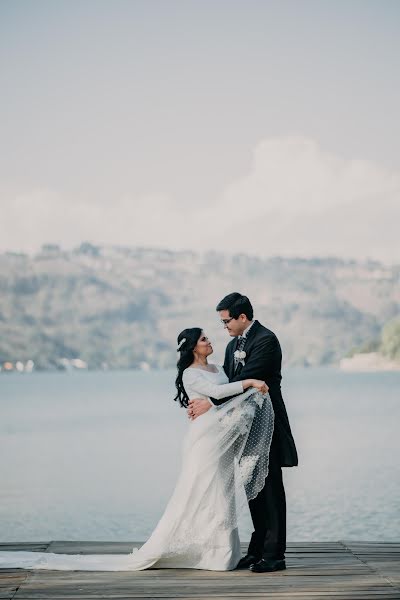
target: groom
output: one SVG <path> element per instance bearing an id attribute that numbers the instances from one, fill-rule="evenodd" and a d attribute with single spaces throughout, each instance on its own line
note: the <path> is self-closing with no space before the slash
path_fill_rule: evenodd
<path id="1" fill-rule="evenodd" d="M 285 569 L 286 531 L 286 502 L 282 476 L 282 467 L 289 467 L 298 465 L 297 453 L 281 391 L 281 363 L 282 355 L 280 345 L 276 335 L 253 318 L 253 309 L 249 299 L 238 293 L 231 293 L 221 300 L 216 309 L 219 313 L 221 320 L 232 339 L 226 349 L 224 364 L 225 372 L 231 382 L 253 378 L 265 381 L 269 387 L 269 393 L 275 414 L 274 431 L 270 450 L 269 471 L 264 487 L 256 497 L 249 502 L 249 506 L 254 528 L 247 554 L 240 561 L 237 568 L 242 569 L 247 568 L 256 573 L 277 571 Z M 189 400 L 188 414 L 191 419 L 196 418 L 211 408 L 210 401 L 203 399 Z M 222 404 L 230 398 L 218 400 L 209 398 L 214 405 Z"/>

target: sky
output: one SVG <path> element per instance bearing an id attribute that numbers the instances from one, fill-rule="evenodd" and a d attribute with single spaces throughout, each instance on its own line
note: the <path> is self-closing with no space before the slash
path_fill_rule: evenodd
<path id="1" fill-rule="evenodd" d="M 84 242 L 206 251 L 243 252 L 260 256 L 332 256 L 400 263 L 400 3 L 396 0 L 112 0 L 34 0 L 0 0 L 0 250 L 35 252 L 45 243 L 56 243 L 67 249 Z"/>

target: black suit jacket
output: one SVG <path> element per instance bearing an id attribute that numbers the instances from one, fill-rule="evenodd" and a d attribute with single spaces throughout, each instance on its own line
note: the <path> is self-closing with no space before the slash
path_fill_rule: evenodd
<path id="1" fill-rule="evenodd" d="M 275 422 L 270 454 L 270 460 L 279 465 L 288 467 L 298 465 L 297 451 L 291 430 L 287 413 L 281 392 L 281 368 L 282 354 L 279 342 L 275 334 L 257 321 L 255 321 L 248 333 L 244 350 L 246 354 L 245 365 L 239 364 L 235 373 L 234 366 L 234 353 L 238 344 L 238 338 L 233 338 L 226 348 L 224 364 L 224 370 L 230 382 L 240 381 L 252 378 L 265 381 L 269 388 L 269 392 L 275 415 Z M 210 399 L 216 406 L 226 402 L 229 398 L 219 399 Z"/>

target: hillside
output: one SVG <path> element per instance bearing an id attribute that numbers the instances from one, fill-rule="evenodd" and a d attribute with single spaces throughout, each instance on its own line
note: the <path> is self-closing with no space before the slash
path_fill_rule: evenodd
<path id="1" fill-rule="evenodd" d="M 71 251 L 65 251 L 53 245 L 44 246 L 36 256 L 8 252 L 0 255 L 0 363 L 33 360 L 37 369 L 59 369 L 63 359 L 79 358 L 91 368 L 138 368 L 145 363 L 152 367 L 170 367 L 176 362 L 175 342 L 178 331 L 188 326 L 202 326 L 216 343 L 216 360 L 220 360 L 228 338 L 218 320 L 214 305 L 228 292 L 239 291 L 251 297 L 257 318 L 279 336 L 287 365 L 314 365 L 335 363 L 352 348 L 378 337 L 384 324 L 398 315 L 400 306 L 400 266 L 387 267 L 375 262 L 345 261 L 333 258 L 315 259 L 259 258 L 243 255 L 231 256 L 213 253 L 176 252 L 156 249 L 94 246 L 86 243 Z"/>

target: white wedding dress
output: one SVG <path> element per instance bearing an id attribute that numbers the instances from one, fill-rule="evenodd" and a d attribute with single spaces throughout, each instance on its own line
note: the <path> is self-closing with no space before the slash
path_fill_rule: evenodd
<path id="1" fill-rule="evenodd" d="M 188 430 L 183 443 L 182 468 L 174 491 L 164 513 L 148 541 L 139 549 L 133 549 L 131 554 L 107 555 L 75 555 L 38 552 L 10 551 L 0 553 L 0 568 L 11 568 L 65 570 L 129 571 L 153 568 L 186 568 L 216 570 L 230 570 L 235 568 L 241 556 L 237 521 L 238 503 L 255 497 L 262 487 L 268 472 L 268 456 L 273 431 L 274 415 L 269 395 L 262 395 L 252 388 L 242 393 L 242 382 L 230 383 L 221 367 L 215 372 L 190 367 L 183 373 L 183 382 L 189 398 L 209 397 L 222 398 L 237 394 L 219 407 L 214 406 L 204 414 L 188 424 Z"/>

